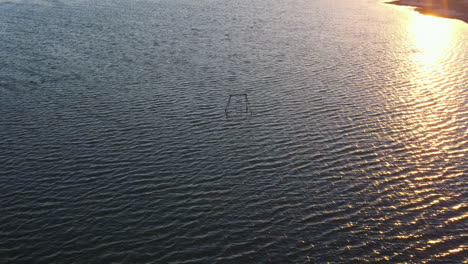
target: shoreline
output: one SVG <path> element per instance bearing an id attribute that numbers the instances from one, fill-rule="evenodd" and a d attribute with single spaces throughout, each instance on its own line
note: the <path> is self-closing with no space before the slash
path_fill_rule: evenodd
<path id="1" fill-rule="evenodd" d="M 422 14 L 426 15 L 430 15 L 434 16 L 460 20 L 468 24 L 468 8 L 466 4 L 460 3 L 454 4 L 449 7 L 441 7 L 436 4 L 438 3 L 424 2 L 420 2 L 416 0 L 396 0 L 394 1 L 386 2 L 387 4 L 391 4 L 403 6 L 407 6 L 414 7 L 414 10 Z"/>

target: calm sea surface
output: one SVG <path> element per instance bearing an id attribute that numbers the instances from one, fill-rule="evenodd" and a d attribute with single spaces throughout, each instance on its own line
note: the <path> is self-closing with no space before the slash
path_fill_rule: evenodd
<path id="1" fill-rule="evenodd" d="M 468 70 L 468 24 L 459 21 L 420 15 L 407 8 L 389 5 L 377 0 L 76 0 L 0 0 L 0 263 L 326 263 L 399 262 L 414 263 L 461 263 L 468 260 L 467 230 Z M 231 94 L 247 94 L 248 106 L 244 96 L 234 96 L 225 110 Z"/>

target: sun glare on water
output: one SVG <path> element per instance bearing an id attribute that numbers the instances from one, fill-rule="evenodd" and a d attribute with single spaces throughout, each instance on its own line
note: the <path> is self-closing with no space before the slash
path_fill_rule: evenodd
<path id="1" fill-rule="evenodd" d="M 405 160 L 409 172 L 405 177 L 406 186 L 395 189 L 399 199 L 408 207 L 417 204 L 413 210 L 420 212 L 413 222 L 405 225 L 421 228 L 418 222 L 432 222 L 428 215 L 437 215 L 445 221 L 434 222 L 430 226 L 433 232 L 444 232 L 451 225 L 461 224 L 468 218 L 468 214 L 461 211 L 464 205 L 461 193 L 442 188 L 441 183 L 445 184 L 458 178 L 462 182 L 464 171 L 452 168 L 450 164 L 459 164 L 463 162 L 464 148 L 460 135 L 466 128 L 460 120 L 464 119 L 464 81 L 459 77 L 464 71 L 464 65 L 460 60 L 463 56 L 463 44 L 460 40 L 461 27 L 465 26 L 460 21 L 419 14 L 415 12 L 406 26 L 407 37 L 399 44 L 405 51 L 402 61 L 402 74 L 406 80 L 405 89 L 398 90 L 393 96 L 396 113 L 394 123 L 390 125 L 393 132 L 411 155 Z M 439 259 L 462 254 L 466 249 L 465 245 L 456 242 L 460 234 L 456 234 L 435 240 L 421 240 L 416 250 L 429 252 L 434 251 L 430 257 L 437 264 Z M 416 234 L 403 229 L 399 237 L 404 241 Z M 396 155 L 391 157 L 396 165 L 401 159 Z M 431 200 L 430 204 L 419 206 L 423 200 Z M 451 208 L 444 204 L 455 204 Z"/>
<path id="2" fill-rule="evenodd" d="M 436 129 L 437 124 L 449 117 L 456 110 L 451 98 L 458 98 L 457 93 L 460 91 L 449 85 L 451 76 L 452 69 L 456 68 L 456 61 L 453 60 L 454 37 L 457 21 L 449 19 L 418 14 L 415 14 L 411 23 L 408 24 L 409 41 L 414 50 L 409 55 L 409 61 L 412 61 L 413 67 L 413 71 L 410 75 L 410 82 L 414 84 L 410 90 L 411 97 L 406 99 L 412 102 L 415 107 L 411 111 L 416 119 L 410 122 L 414 124 L 418 124 L 419 132 L 413 131 L 421 136 L 441 133 L 440 129 Z M 425 138 L 424 143 L 432 143 L 441 147 L 439 142 L 433 138 L 434 142 Z"/>
<path id="3" fill-rule="evenodd" d="M 418 15 L 413 16 L 413 21 L 409 26 L 409 30 L 412 34 L 415 47 L 419 52 L 417 57 L 421 63 L 428 64 L 437 63 L 446 53 L 447 49 L 451 47 L 452 41 L 453 29 L 455 22 L 452 20 L 438 17 L 416 14 Z"/>

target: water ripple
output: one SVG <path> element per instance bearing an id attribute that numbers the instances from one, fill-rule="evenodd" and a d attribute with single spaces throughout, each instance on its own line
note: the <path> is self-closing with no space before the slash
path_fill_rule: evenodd
<path id="1" fill-rule="evenodd" d="M 42 1 L 0 2 L 0 57 L 0 159 L 2 166 L 0 172 L 0 258 L 8 263 L 24 262 L 235 263 L 324 263 L 328 262 L 461 263 L 466 255 L 465 155 L 468 145 L 466 90 L 466 25 L 453 22 L 428 23 L 448 34 L 431 40 L 417 23 L 424 16 L 382 5 L 317 1 L 267 2 L 211 1 L 139 1 L 68 2 Z M 224 109 L 229 94 L 248 93 L 251 115 L 226 116 Z"/>

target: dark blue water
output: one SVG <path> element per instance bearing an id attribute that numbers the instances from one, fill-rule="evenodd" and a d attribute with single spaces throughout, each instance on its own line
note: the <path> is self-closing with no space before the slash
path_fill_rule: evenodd
<path id="1" fill-rule="evenodd" d="M 0 263 L 357 263 L 370 262 L 407 263 L 461 263 L 467 260 L 467 196 L 468 104 L 468 26 L 465 22 L 421 15 L 405 8 L 388 5 L 376 0 L 327 1 L 323 0 L 239 0 L 45 1 L 0 1 Z M 226 107 L 230 94 L 247 94 L 249 108 L 243 113 L 246 102 L 242 95 Z"/>

